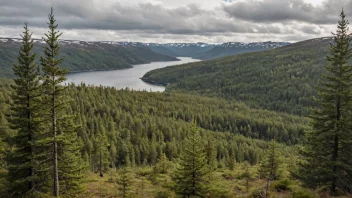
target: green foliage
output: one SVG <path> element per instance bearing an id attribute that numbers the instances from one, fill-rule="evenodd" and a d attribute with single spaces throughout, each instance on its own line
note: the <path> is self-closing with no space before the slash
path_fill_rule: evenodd
<path id="1" fill-rule="evenodd" d="M 234 170 L 236 165 L 236 161 L 234 157 L 232 156 L 230 156 L 228 160 L 228 165 L 227 166 L 230 170 Z"/>
<path id="2" fill-rule="evenodd" d="M 206 154 L 203 149 L 200 141 L 200 137 L 198 131 L 195 120 L 193 122 L 190 129 L 190 135 L 187 141 L 180 159 L 180 164 L 175 173 L 174 178 L 176 185 L 175 189 L 177 194 L 187 197 L 193 196 L 198 197 L 204 197 L 207 190 L 207 186 L 209 182 L 207 177 L 210 172 L 207 166 Z"/>
<path id="3" fill-rule="evenodd" d="M 220 184 L 216 185 L 212 184 L 209 188 L 209 190 L 208 188 L 209 193 L 208 197 L 225 198 L 229 198 L 234 197 L 229 193 L 229 189 L 225 187 L 220 183 Z"/>
<path id="4" fill-rule="evenodd" d="M 261 198 L 265 197 L 265 191 L 264 193 L 263 189 L 255 189 L 251 191 L 250 196 L 252 198 Z"/>
<path id="5" fill-rule="evenodd" d="M 268 192 L 271 180 L 276 180 L 280 178 L 282 174 L 280 167 L 282 164 L 279 151 L 276 145 L 277 144 L 275 140 L 272 140 L 267 151 L 266 155 L 263 160 L 262 160 L 260 165 L 259 174 L 267 180 L 266 188 L 265 193 L 265 197 L 269 198 Z"/>
<path id="6" fill-rule="evenodd" d="M 267 148 L 266 154 L 262 160 L 260 164 L 259 174 L 263 177 L 269 180 L 275 180 L 279 179 L 282 173 L 280 169 L 282 164 L 282 160 L 281 157 L 280 152 L 278 149 L 277 144 L 275 140 L 272 140 L 270 144 L 268 150 Z"/>
<path id="7" fill-rule="evenodd" d="M 323 70 L 322 64 L 326 63 L 324 56 L 328 53 L 327 48 L 332 38 L 321 38 L 296 43 L 283 47 L 256 53 L 249 53 L 206 61 L 163 68 L 151 71 L 145 74 L 143 79 L 147 81 L 153 81 L 163 83 L 172 83 L 166 87 L 166 92 L 179 92 L 197 94 L 214 97 L 222 97 L 228 99 L 234 99 L 243 101 L 248 105 L 256 108 L 260 107 L 266 109 L 277 111 L 286 112 L 299 115 L 308 115 L 310 111 L 309 107 L 315 107 L 316 105 L 311 98 L 318 93 L 314 88 Z"/>
<path id="8" fill-rule="evenodd" d="M 188 133 L 189 123 L 194 116 L 197 120 L 202 144 L 207 145 L 207 140 L 212 138 L 218 156 L 217 163 L 226 165 L 230 155 L 239 163 L 246 161 L 253 165 L 258 163 L 263 154 L 263 150 L 267 148 L 267 142 L 260 140 L 245 138 L 236 128 L 246 128 L 250 123 L 253 137 L 259 137 L 258 133 L 263 134 L 260 139 L 266 140 L 273 136 L 286 137 L 282 135 L 281 131 L 290 131 L 288 142 L 302 138 L 299 134 L 305 130 L 307 122 L 305 118 L 263 110 L 252 109 L 241 103 L 233 101 L 229 102 L 222 99 L 214 99 L 203 97 L 183 94 L 155 93 L 130 91 L 104 87 L 92 87 L 83 84 L 79 86 L 69 85 L 65 91 L 65 96 L 72 98 L 73 102 L 64 110 L 68 113 L 74 112 L 78 115 L 74 119 L 75 124 L 80 126 L 77 133 L 84 145 L 81 151 L 82 156 L 90 166 L 92 171 L 97 170 L 97 158 L 93 159 L 95 134 L 100 133 L 99 126 L 104 126 L 108 144 L 115 155 L 108 158 L 112 168 L 126 165 L 124 160 L 128 158 L 131 166 L 132 150 L 134 154 L 134 162 L 136 166 L 147 165 L 152 165 L 150 151 L 155 149 L 157 160 L 163 152 L 169 160 L 174 160 L 178 159 Z M 9 86 L 4 86 L 2 94 L 8 103 L 12 102 L 9 96 Z M 3 106 L 4 111 L 0 111 L 0 116 L 6 112 L 8 108 L 7 102 L 1 102 L 0 107 Z M 286 152 L 286 147 L 279 147 L 281 151 Z M 267 133 L 268 129 L 274 133 Z M 156 148 L 150 150 L 151 145 Z M 3 86 L 1 80 L 0 87 Z"/>
<path id="9" fill-rule="evenodd" d="M 35 62 L 36 54 L 32 52 L 33 46 L 33 41 L 31 38 L 31 34 L 28 29 L 27 24 L 25 24 L 22 39 L 22 45 L 17 59 L 19 64 L 15 64 L 13 69 L 16 76 L 14 80 L 12 97 L 11 112 L 8 118 L 11 124 L 11 128 L 15 130 L 16 132 L 11 142 L 13 147 L 8 153 L 6 157 L 8 173 L 7 178 L 10 185 L 10 194 L 16 196 L 25 196 L 37 190 L 37 186 L 38 176 L 36 172 L 37 169 L 36 160 L 39 150 L 33 144 L 38 137 L 38 130 L 40 130 L 40 125 L 41 118 L 39 109 L 39 101 L 40 91 L 38 74 L 39 72 L 39 68 Z"/>
<path id="10" fill-rule="evenodd" d="M 65 75 L 67 74 L 67 70 L 60 67 L 60 65 L 64 59 L 59 57 L 60 44 L 58 40 L 61 35 L 57 29 L 58 26 L 53 14 L 53 10 L 51 10 L 48 23 L 49 31 L 45 34 L 46 38 L 43 38 L 46 43 L 44 50 L 44 56 L 41 57 L 41 61 L 43 73 L 42 80 L 42 90 L 43 94 L 42 99 L 42 115 L 44 119 L 46 127 L 36 144 L 43 148 L 46 148 L 41 156 L 41 172 L 46 173 L 45 182 L 49 187 L 53 189 L 53 195 L 57 197 L 61 193 L 65 194 L 71 192 L 78 192 L 82 190 L 81 187 L 82 172 L 84 168 L 80 152 L 81 147 L 79 139 L 77 135 L 77 127 L 74 123 L 74 117 L 71 112 L 64 112 L 70 106 L 70 100 L 65 94 L 66 87 L 61 84 L 66 81 Z"/>
<path id="11" fill-rule="evenodd" d="M 130 170 L 127 169 L 129 168 L 123 167 L 119 172 L 119 177 L 117 181 L 117 182 L 119 185 L 120 186 L 119 189 L 121 193 L 122 198 L 126 198 L 129 197 L 130 193 L 130 186 L 132 181 L 130 180 L 132 179 L 130 174 Z"/>
<path id="12" fill-rule="evenodd" d="M 157 173 L 164 174 L 168 173 L 171 167 L 171 165 L 164 152 L 160 157 L 157 164 L 155 165 L 154 170 Z"/>
<path id="13" fill-rule="evenodd" d="M 336 34 L 334 34 L 334 43 L 330 47 L 330 55 L 327 57 L 328 63 L 325 67 L 326 73 L 322 78 L 317 88 L 318 92 L 318 98 L 314 100 L 318 103 L 318 108 L 314 109 L 311 116 L 312 120 L 312 130 L 307 135 L 308 143 L 302 152 L 306 161 L 302 162 L 301 175 L 307 185 L 312 187 L 327 186 L 334 195 L 338 189 L 347 192 L 352 192 L 352 155 L 351 157 L 352 143 L 351 107 L 352 101 L 352 70 L 348 62 L 352 55 L 350 44 L 352 39 L 348 32 L 348 21 L 346 21 L 344 12 L 342 10 L 341 19 L 338 23 L 338 29 Z"/>
<path id="14" fill-rule="evenodd" d="M 299 188 L 294 190 L 293 189 L 292 197 L 295 198 L 318 198 L 319 196 L 315 193 L 308 189 Z"/>
<path id="15" fill-rule="evenodd" d="M 106 172 L 110 163 L 109 162 L 109 155 L 108 146 L 109 146 L 107 138 L 105 134 L 105 133 L 104 129 L 101 133 L 97 132 L 93 140 L 93 149 L 94 147 L 92 159 L 94 167 L 96 167 L 98 170 L 101 177 L 103 177 L 103 172 Z"/>
<path id="16" fill-rule="evenodd" d="M 293 187 L 294 183 L 293 181 L 288 179 L 283 179 L 285 180 L 274 181 L 271 186 L 274 189 L 279 192 L 286 191 L 291 191 L 292 189 L 292 185 Z"/>
<path id="17" fill-rule="evenodd" d="M 205 149 L 206 153 L 206 157 L 208 166 L 209 166 L 210 170 L 215 170 L 217 167 L 217 155 L 215 146 L 213 142 L 213 140 L 208 140 L 208 143 Z"/>
<path id="18" fill-rule="evenodd" d="M 158 191 L 156 194 L 155 198 L 167 198 L 171 197 L 171 192 L 167 191 Z"/>

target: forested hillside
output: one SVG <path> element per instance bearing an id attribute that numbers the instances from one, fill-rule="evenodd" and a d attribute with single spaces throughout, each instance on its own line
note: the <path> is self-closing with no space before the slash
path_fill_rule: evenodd
<path id="1" fill-rule="evenodd" d="M 239 42 L 234 42 L 224 43 L 220 45 L 216 45 L 215 47 L 208 51 L 200 55 L 195 57 L 196 58 L 203 60 L 208 60 L 222 57 L 245 53 L 262 51 L 277 48 L 291 44 L 287 42 L 272 42 L 270 41 L 268 42 L 245 43 Z"/>
<path id="2" fill-rule="evenodd" d="M 173 61 L 177 60 L 176 58 L 155 53 L 147 47 L 141 46 L 126 46 L 101 42 L 66 41 L 62 39 L 61 44 L 61 52 L 60 56 L 65 57 L 65 61 L 62 66 L 64 68 L 69 68 L 71 72 L 118 69 L 129 68 L 136 64 L 140 64 L 158 61 Z M 0 59 L 2 60 L 0 63 L 0 77 L 14 77 L 12 67 L 15 61 L 21 44 L 19 39 L 12 39 L 2 38 L 0 41 Z M 35 40 L 33 51 L 38 54 L 38 58 L 42 55 L 42 51 L 44 44 L 42 40 Z"/>
<path id="3" fill-rule="evenodd" d="M 108 141 L 123 141 L 119 142 L 112 142 L 115 146 L 120 147 L 125 144 L 129 147 L 139 147 L 146 149 L 152 145 L 160 147 L 159 152 L 166 151 L 164 146 L 168 145 L 175 149 L 166 154 L 169 159 L 178 156 L 181 144 L 177 144 L 187 136 L 188 126 L 194 117 L 199 124 L 202 136 L 219 137 L 227 137 L 220 142 L 216 142 L 216 147 L 225 149 L 218 152 L 220 160 L 229 154 L 231 142 L 238 138 L 256 147 L 256 140 L 243 138 L 248 137 L 255 139 L 270 140 L 275 137 L 279 141 L 291 145 L 304 141 L 304 132 L 307 127 L 307 118 L 264 110 L 251 109 L 243 103 L 234 101 L 230 102 L 224 99 L 215 99 L 193 95 L 168 93 L 156 93 L 122 90 L 106 87 L 91 87 L 83 84 L 78 86 L 70 85 L 66 94 L 74 99 L 67 112 L 74 112 L 77 116 L 75 120 L 81 127 L 79 136 L 85 140 L 86 147 L 96 133 L 107 133 Z M 1 79 L 0 108 L 0 117 L 3 121 L 1 126 L 6 127 L 5 115 L 8 111 L 8 105 L 13 102 L 10 97 L 10 80 Z M 250 159 L 249 154 L 245 159 L 241 157 L 236 161 L 251 160 L 255 164 L 259 159 Z M 143 156 L 140 161 L 132 162 L 138 164 L 142 163 L 147 156 Z M 126 154 L 120 153 L 119 159 L 124 159 Z M 123 160 L 117 160 L 116 163 L 123 163 Z M 147 145 L 141 146 L 142 143 Z"/>
<path id="4" fill-rule="evenodd" d="M 172 43 L 160 44 L 154 43 L 144 44 L 147 46 L 153 51 L 159 53 L 167 55 L 173 55 L 179 57 L 191 57 L 195 58 L 212 49 L 216 46 L 216 44 L 198 43 Z"/>
<path id="5" fill-rule="evenodd" d="M 99 171 L 99 164 L 101 144 L 105 144 L 103 153 L 104 173 L 112 167 L 134 167 L 146 165 L 151 166 L 156 164 L 164 152 L 168 160 L 177 162 L 183 149 L 184 142 L 189 136 L 190 121 L 195 118 L 200 127 L 201 142 L 204 146 L 211 140 L 214 145 L 218 166 L 226 169 L 231 167 L 232 159 L 238 163 L 247 161 L 252 165 L 258 164 L 268 146 L 267 140 L 274 138 L 287 145 L 292 145 L 304 141 L 304 132 L 307 128 L 307 119 L 282 113 L 252 109 L 239 102 L 232 102 L 222 99 L 215 99 L 192 95 L 168 93 L 155 93 L 121 90 L 105 87 L 91 87 L 83 84 L 79 86 L 70 85 L 64 94 L 74 99 L 66 113 L 74 112 L 76 116 L 74 120 L 79 127 L 78 132 L 79 140 L 82 144 L 81 155 L 88 169 L 94 172 Z M 5 142 L 10 142 L 12 134 L 5 116 L 9 111 L 9 105 L 13 103 L 10 97 L 11 90 L 10 88 L 11 80 L 1 79 L 0 88 L 0 120 L 1 124 L 0 133 Z M 291 148 L 281 145 L 282 152 L 286 155 L 293 155 Z"/>
<path id="6" fill-rule="evenodd" d="M 308 115 L 310 107 L 314 106 L 314 102 L 311 97 L 317 94 L 314 87 L 323 71 L 323 67 L 331 38 L 319 38 L 300 42 L 287 46 L 262 52 L 250 53 L 194 63 L 177 66 L 172 66 L 148 72 L 142 79 L 147 82 L 172 83 L 165 89 L 170 92 L 181 92 L 194 93 L 209 96 L 213 96 L 240 100 L 253 107 L 259 107 L 276 111 L 286 112 L 301 115 Z"/>
<path id="7" fill-rule="evenodd" d="M 190 57 L 203 60 L 208 60 L 232 55 L 268 50 L 288 45 L 291 43 L 285 42 L 273 42 L 270 41 L 266 42 L 257 42 L 251 43 L 235 42 L 231 42 L 220 44 L 195 43 L 168 43 L 164 44 L 150 43 L 142 44 L 144 43 L 128 43 L 131 45 L 141 45 L 149 47 L 152 51 L 169 56 L 180 57 Z"/>

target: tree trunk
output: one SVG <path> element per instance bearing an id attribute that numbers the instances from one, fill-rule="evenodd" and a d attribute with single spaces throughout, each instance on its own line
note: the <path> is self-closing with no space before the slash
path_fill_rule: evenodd
<path id="1" fill-rule="evenodd" d="M 334 139 L 334 146 L 333 151 L 332 160 L 334 164 L 332 170 L 333 170 L 333 174 L 336 174 L 337 170 L 336 160 L 337 162 L 339 148 L 338 147 L 339 139 L 338 134 L 335 134 Z M 340 124 L 339 122 L 341 117 L 340 108 L 340 98 L 338 95 L 336 105 L 336 119 L 338 123 L 339 124 Z M 336 191 L 336 187 L 337 179 L 336 175 L 334 175 L 332 181 L 331 188 L 331 192 L 333 195 Z M 340 126 L 337 126 L 338 133 L 340 129 Z"/>
<path id="2" fill-rule="evenodd" d="M 55 197 L 59 197 L 59 182 L 58 163 L 58 153 L 57 134 L 57 122 L 56 118 L 55 99 L 55 86 L 53 82 L 52 102 L 52 127 L 54 139 L 53 148 L 54 155 L 53 160 L 53 165 L 54 183 L 54 195 Z M 55 78 L 54 75 L 52 81 L 55 82 Z"/>
<path id="3" fill-rule="evenodd" d="M 337 161 L 338 153 L 338 135 L 335 135 L 334 142 L 334 149 L 333 158 L 333 162 L 336 162 Z M 334 175 L 333 178 L 331 186 L 331 192 L 334 193 L 336 192 L 336 187 L 337 179 L 336 175 Z M 336 174 L 337 170 L 337 166 L 338 165 L 334 164 L 333 169 L 333 174 L 335 174 Z"/>
<path id="4" fill-rule="evenodd" d="M 100 149 L 100 159 L 99 163 L 101 163 L 99 165 L 100 177 L 103 177 L 102 166 L 102 149 Z"/>
<path id="5" fill-rule="evenodd" d="M 30 101 L 30 97 L 28 93 L 27 96 L 27 119 L 28 137 L 28 141 L 31 142 L 32 140 L 31 123 L 31 118 Z M 30 190 L 34 188 L 35 185 L 33 179 L 29 182 L 29 188 Z M 30 173 L 29 173 L 32 179 L 35 175 L 35 174 L 33 166 L 31 168 L 30 166 Z M 33 151 L 32 146 L 29 147 L 29 151 L 31 154 L 32 157 L 33 155 Z M 31 159 L 32 165 L 33 165 L 33 159 Z M 29 85 L 27 82 L 27 86 L 29 87 Z"/>

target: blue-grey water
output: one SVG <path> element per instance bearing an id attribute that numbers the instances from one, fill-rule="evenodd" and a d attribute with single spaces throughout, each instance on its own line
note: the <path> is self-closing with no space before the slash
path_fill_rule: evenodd
<path id="1" fill-rule="evenodd" d="M 147 83 L 143 82 L 140 78 L 146 73 L 151 70 L 162 68 L 167 66 L 176 65 L 193 62 L 196 62 L 200 60 L 185 57 L 179 57 L 180 61 L 158 62 L 154 62 L 147 64 L 134 65 L 133 68 L 125 69 L 121 70 L 99 71 L 86 72 L 78 73 L 72 73 L 67 75 L 68 82 L 72 82 L 79 85 L 82 81 L 86 84 L 100 86 L 100 85 L 114 87 L 118 89 L 124 89 L 128 87 L 129 89 L 142 91 L 143 90 L 157 92 L 163 92 L 166 88 L 163 86 L 154 85 Z"/>

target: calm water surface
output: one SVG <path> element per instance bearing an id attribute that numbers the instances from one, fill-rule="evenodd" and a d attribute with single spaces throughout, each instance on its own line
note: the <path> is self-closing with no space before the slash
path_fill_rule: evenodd
<path id="1" fill-rule="evenodd" d="M 122 70 L 100 71 L 88 72 L 67 74 L 67 82 L 73 82 L 76 84 L 80 84 L 82 81 L 86 84 L 100 86 L 108 86 L 115 87 L 119 89 L 129 88 L 135 90 L 143 90 L 157 92 L 157 91 L 162 92 L 166 89 L 164 86 L 153 85 L 143 82 L 140 78 L 146 73 L 151 70 L 168 66 L 181 64 L 200 61 L 199 60 L 186 57 L 179 57 L 180 61 L 158 62 L 154 62 L 147 64 L 136 65 L 131 68 Z"/>

